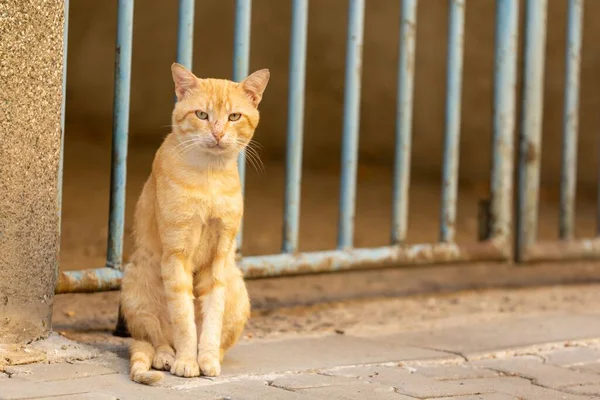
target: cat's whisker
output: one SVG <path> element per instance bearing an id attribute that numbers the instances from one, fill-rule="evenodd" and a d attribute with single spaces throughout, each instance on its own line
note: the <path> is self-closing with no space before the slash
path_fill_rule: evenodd
<path id="1" fill-rule="evenodd" d="M 262 149 L 258 149 L 255 147 L 249 145 L 245 147 L 248 149 L 249 149 L 254 152 L 258 154 L 261 150 Z"/>
<path id="2" fill-rule="evenodd" d="M 194 140 L 191 144 L 189 144 L 179 151 L 180 152 L 175 153 L 179 156 L 183 155 L 193 148 L 199 144 L 200 144 L 199 142 Z"/>
<path id="3" fill-rule="evenodd" d="M 263 150 L 259 147 L 257 147 L 254 145 L 255 144 L 251 142 L 246 145 L 246 148 L 253 152 L 257 155 L 259 154 L 259 151 Z"/>
<path id="4" fill-rule="evenodd" d="M 254 147 L 262 150 L 264 146 L 255 140 L 254 139 L 250 139 L 250 141 L 248 143 L 249 146 L 253 146 Z"/>
<path id="5" fill-rule="evenodd" d="M 236 145 L 238 145 L 238 148 L 242 149 L 245 148 L 251 148 L 258 151 L 258 150 L 262 150 L 262 145 L 255 141 L 251 140 L 247 142 L 241 139 L 237 138 L 235 141 Z"/>
<path id="6" fill-rule="evenodd" d="M 196 142 L 197 139 L 193 138 L 189 139 L 188 139 L 181 142 L 176 146 L 175 146 L 174 150 L 176 151 L 185 146 L 191 143 Z"/>
<path id="7" fill-rule="evenodd" d="M 253 165 L 256 171 L 260 174 L 264 173 L 264 164 L 260 158 L 260 157 L 256 151 L 256 150 L 246 146 L 246 150 L 245 154 L 248 159 L 252 160 Z"/>
<path id="8" fill-rule="evenodd" d="M 261 174 L 262 172 L 258 166 L 253 156 L 249 153 L 245 153 L 245 159 L 255 170 L 258 174 Z"/>

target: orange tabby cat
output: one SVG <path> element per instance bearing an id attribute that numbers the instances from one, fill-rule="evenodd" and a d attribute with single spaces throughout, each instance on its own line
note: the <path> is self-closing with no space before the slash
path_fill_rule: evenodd
<path id="1" fill-rule="evenodd" d="M 144 187 L 136 207 L 134 227 L 135 251 L 124 271 L 121 296 L 122 311 L 134 340 L 131 346 L 130 375 L 132 380 L 146 384 L 155 383 L 163 377 L 163 373 L 149 369 L 168 370 L 178 376 L 218 376 L 224 352 L 239 339 L 250 313 L 250 304 L 243 277 L 235 262 L 235 239 L 243 213 L 243 202 L 236 160 L 239 153 L 250 142 L 259 120 L 258 106 L 269 79 L 269 71 L 265 69 L 253 73 L 240 83 L 215 79 L 199 79 L 178 63 L 171 67 L 178 101 L 172 114 L 173 132 L 168 135 L 156 154 L 151 174 Z"/>

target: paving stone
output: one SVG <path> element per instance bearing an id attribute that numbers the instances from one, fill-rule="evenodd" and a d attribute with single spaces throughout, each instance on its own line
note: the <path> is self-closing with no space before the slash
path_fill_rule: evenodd
<path id="1" fill-rule="evenodd" d="M 318 400 L 323 398 L 313 396 L 309 394 L 299 393 L 275 387 L 270 386 L 264 381 L 255 381 L 241 381 L 208 386 L 187 392 L 188 399 L 198 399 L 201 397 L 195 397 L 197 393 L 206 396 L 207 394 L 220 396 L 221 399 L 238 400 Z"/>
<path id="2" fill-rule="evenodd" d="M 128 375 L 114 374 L 84 378 L 42 383 L 53 389 L 61 388 L 72 393 L 83 392 L 107 395 L 111 395 L 120 399 L 131 400 L 188 400 L 192 398 L 195 400 L 215 400 L 222 399 L 222 396 L 218 396 L 202 389 L 196 392 L 194 396 L 190 396 L 189 392 L 185 390 L 175 390 L 160 386 L 149 386 L 136 383 L 131 381 Z M 188 380 L 194 380 L 199 378 L 191 378 Z M 38 383 L 30 382 L 36 384 L 43 384 Z"/>
<path id="3" fill-rule="evenodd" d="M 451 380 L 472 379 L 479 378 L 496 377 L 500 375 L 500 373 L 492 370 L 475 366 L 471 364 L 464 363 L 462 364 L 434 365 L 411 365 L 404 367 L 419 374 L 439 380 Z"/>
<path id="4" fill-rule="evenodd" d="M 30 381 L 45 382 L 51 381 L 73 379 L 92 376 L 111 374 L 117 373 L 114 370 L 98 365 L 83 363 L 60 363 L 56 364 L 33 364 L 20 366 L 8 367 L 4 370 L 7 374 Z"/>
<path id="5" fill-rule="evenodd" d="M 437 398 L 434 400 L 521 400 L 523 399 L 512 395 L 501 393 L 487 393 L 485 394 L 475 395 L 459 396 L 445 397 Z"/>
<path id="6" fill-rule="evenodd" d="M 330 386 L 298 390 L 303 394 L 308 394 L 320 399 L 367 400 L 414 400 L 414 397 L 406 396 L 395 392 L 394 388 L 374 383 L 360 382 L 354 382 L 343 386 Z"/>
<path id="7" fill-rule="evenodd" d="M 595 395 L 597 398 L 600 397 L 600 384 L 593 384 L 591 385 L 587 385 L 569 387 L 562 390 L 571 393 L 591 395 Z"/>
<path id="8" fill-rule="evenodd" d="M 490 352 L 542 344 L 600 337 L 600 318 L 592 315 L 558 315 L 554 316 L 526 317 L 516 319 L 510 319 L 489 324 L 470 325 L 453 328 L 403 334 L 388 335 L 379 339 L 395 343 L 430 348 L 461 354 L 469 359 L 478 358 Z"/>
<path id="9" fill-rule="evenodd" d="M 327 371 L 327 373 L 336 376 L 354 377 L 364 381 L 378 383 L 391 386 L 397 389 L 398 393 L 419 398 L 480 394 L 480 388 L 473 388 L 461 382 L 449 381 L 439 381 L 421 374 L 412 372 L 407 369 L 399 367 L 377 367 L 369 366 L 367 367 L 357 367 L 340 369 L 340 370 Z"/>
<path id="10" fill-rule="evenodd" d="M 562 391 L 546 388 L 532 384 L 529 380 L 517 377 L 500 377 L 498 378 L 474 379 L 471 380 L 457 381 L 474 389 L 478 389 L 482 394 L 489 393 L 497 393 L 515 396 L 520 400 L 590 400 L 598 398 L 586 395 L 574 394 Z M 455 396 L 450 398 L 456 400 Z M 487 399 L 487 394 L 483 399 Z"/>
<path id="11" fill-rule="evenodd" d="M 60 400 L 120 400 L 116 397 L 111 395 L 91 393 L 87 393 L 85 394 L 78 394 L 72 395 L 60 396 Z M 57 400 L 57 397 L 49 397 L 37 398 L 34 400 Z"/>
<path id="12" fill-rule="evenodd" d="M 554 365 L 544 364 L 539 357 L 527 356 L 521 356 L 506 359 L 484 360 L 474 362 L 474 364 L 485 367 L 534 380 L 538 385 L 550 388 L 558 388 L 575 385 L 579 385 L 596 383 L 600 383 L 600 375 L 565 368 Z"/>
<path id="13" fill-rule="evenodd" d="M 335 335 L 322 337 L 241 343 L 233 348 L 226 356 L 222 366 L 222 377 L 229 377 L 239 375 L 276 373 L 311 370 L 349 365 L 417 360 L 428 360 L 439 359 L 458 360 L 462 358 L 447 353 L 404 345 L 399 342 L 375 340 L 355 337 L 347 335 Z M 287 354 L 293 354 L 293 356 L 285 356 Z"/>
<path id="14" fill-rule="evenodd" d="M 573 366 L 592 363 L 600 362 L 600 349 L 589 347 L 568 347 L 541 353 L 541 354 L 546 360 L 546 364 L 551 364 L 565 366 Z"/>
<path id="15" fill-rule="evenodd" d="M 355 379 L 343 377 L 333 376 L 311 373 L 306 373 L 304 374 L 296 374 L 280 377 L 277 378 L 271 381 L 271 386 L 291 390 L 336 386 L 342 386 L 347 385 L 356 381 Z"/>
<path id="16" fill-rule="evenodd" d="M 81 388 L 65 387 L 55 386 L 50 383 L 33 382 L 19 378 L 10 378 L 12 379 L 3 380 L 0 384 L 0 400 L 26 399 L 31 398 L 36 398 L 52 396 L 56 397 L 74 394 L 82 394 L 89 393 L 89 390 Z"/>
<path id="17" fill-rule="evenodd" d="M 35 341 L 28 346 L 30 350 L 40 351 L 46 354 L 47 361 L 53 363 L 77 361 L 93 359 L 101 355 L 101 352 L 98 348 L 77 342 L 66 338 L 52 331 L 47 339 Z"/>
<path id="18" fill-rule="evenodd" d="M 109 354 L 104 356 L 104 357 L 82 362 L 83 363 L 87 363 L 95 365 L 100 365 L 112 370 L 118 373 L 125 374 L 129 374 L 129 355 L 127 354 L 118 356 L 113 354 Z"/>
<path id="19" fill-rule="evenodd" d="M 571 367 L 571 369 L 588 372 L 593 373 L 600 374 L 600 362 L 596 362 L 598 363 L 592 363 L 581 365 Z"/>

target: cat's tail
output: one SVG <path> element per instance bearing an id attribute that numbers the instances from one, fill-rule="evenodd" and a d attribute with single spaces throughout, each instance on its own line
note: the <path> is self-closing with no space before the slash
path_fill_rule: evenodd
<path id="1" fill-rule="evenodd" d="M 163 379 L 164 375 L 161 371 L 150 371 L 155 350 L 151 344 L 145 341 L 135 340 L 130 347 L 130 378 L 134 381 L 142 384 L 151 385 Z"/>

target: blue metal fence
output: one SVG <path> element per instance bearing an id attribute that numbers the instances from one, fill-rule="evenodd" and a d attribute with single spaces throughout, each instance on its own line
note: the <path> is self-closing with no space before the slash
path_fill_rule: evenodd
<path id="1" fill-rule="evenodd" d="M 517 218 L 516 252 L 518 261 L 553 261 L 575 259 L 600 258 L 600 201 L 598 203 L 598 232 L 596 238 L 574 239 L 575 199 L 577 172 L 577 142 L 578 134 L 580 70 L 583 25 L 582 21 L 584 0 L 568 0 L 566 51 L 565 58 L 565 97 L 563 121 L 563 142 L 560 195 L 559 224 L 558 228 L 559 240 L 537 242 L 537 234 L 542 127 L 544 56 L 546 29 L 546 15 L 547 1 L 527 1 L 523 106 L 523 120 L 521 138 L 519 166 L 519 196 Z M 600 188 L 597 196 L 600 200 Z"/>
<path id="2" fill-rule="evenodd" d="M 519 4 L 518 0 L 497 0 L 493 114 L 493 136 L 491 182 L 487 226 L 482 240 L 464 245 L 454 244 L 458 179 L 465 0 L 450 0 L 445 133 L 439 243 L 406 245 L 405 241 L 408 225 L 414 70 L 418 0 L 402 0 L 401 13 L 396 122 L 396 157 L 394 169 L 391 244 L 376 248 L 353 248 L 360 106 L 362 51 L 365 0 L 349 0 L 341 175 L 341 194 L 339 214 L 338 249 L 300 254 L 298 250 L 308 12 L 309 0 L 292 0 L 288 114 L 288 139 L 283 236 L 283 248 L 281 254 L 242 257 L 242 234 L 238 235 L 239 265 L 247 277 L 255 277 L 430 263 L 512 260 L 513 162 L 516 98 Z M 526 10 L 526 20 L 522 136 L 520 149 L 517 254 L 519 260 L 600 255 L 599 240 L 577 241 L 561 241 L 560 251 L 551 251 L 548 243 L 535 243 L 535 228 L 537 220 L 542 90 L 547 0 L 528 0 Z M 118 0 L 118 24 L 114 111 L 113 150 L 107 263 L 105 268 L 60 272 L 57 293 L 98 291 L 118 289 L 121 275 L 125 193 L 125 184 L 133 12 L 133 0 Z M 560 230 L 562 239 L 571 238 L 573 227 L 577 126 L 579 61 L 583 0 L 570 0 L 565 115 L 565 144 L 563 168 Z M 236 0 L 233 69 L 236 82 L 248 75 L 250 49 L 251 0 Z M 192 67 L 194 0 L 179 0 L 177 61 L 188 68 Z M 245 163 L 243 154 L 238 161 L 240 176 L 244 183 Z"/>

